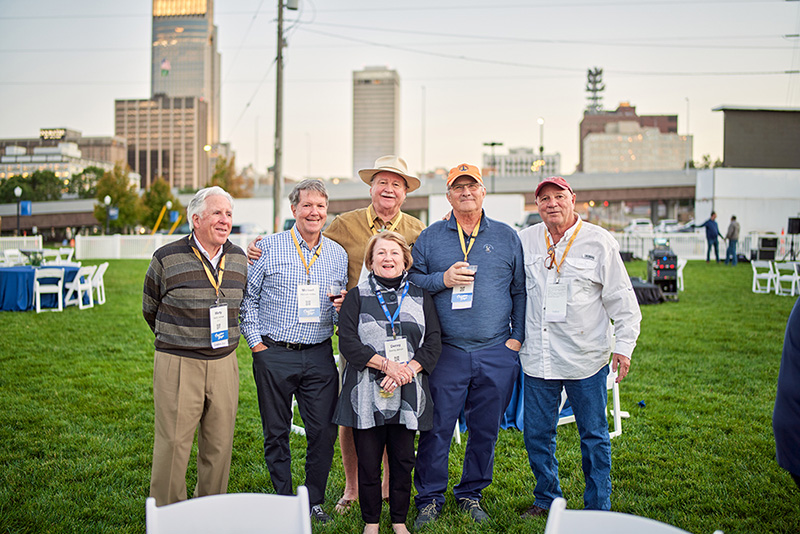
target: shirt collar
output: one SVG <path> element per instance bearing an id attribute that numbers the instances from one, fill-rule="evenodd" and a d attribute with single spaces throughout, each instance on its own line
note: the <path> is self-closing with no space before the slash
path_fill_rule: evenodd
<path id="1" fill-rule="evenodd" d="M 481 218 L 479 228 L 479 233 L 488 227 L 490 224 L 485 214 L 485 212 L 482 207 Z M 455 216 L 451 209 L 450 218 L 446 222 L 448 228 L 457 231 L 458 228 L 457 223 Z"/>
<path id="2" fill-rule="evenodd" d="M 396 222 L 401 215 L 401 210 L 389 221 L 385 222 L 378 216 L 373 204 L 371 203 L 368 208 L 369 212 L 370 219 L 374 227 L 378 228 L 379 227 L 381 228 L 390 227 Z"/>
<path id="3" fill-rule="evenodd" d="M 199 241 L 193 231 L 192 233 L 192 237 L 198 249 L 203 256 L 208 259 L 212 266 L 216 269 L 223 253 L 224 245 L 220 246 L 219 250 L 216 255 L 212 258 L 209 254 L 204 248 Z"/>
<path id="4" fill-rule="evenodd" d="M 297 228 L 296 222 L 291 231 L 293 232 L 301 246 L 304 246 L 308 250 L 312 252 L 322 245 L 323 236 L 321 232 L 320 235 L 319 241 L 317 246 L 313 248 L 309 246 L 302 236 Z"/>
<path id="5" fill-rule="evenodd" d="M 559 244 L 564 241 L 568 241 L 573 232 L 576 230 L 577 226 L 581 220 L 580 214 L 575 213 L 576 217 L 577 217 L 573 225 L 568 228 L 565 232 L 561 239 L 559 240 Z M 553 240 L 552 235 L 549 231 L 545 225 L 545 230 L 550 235 L 551 241 Z"/>

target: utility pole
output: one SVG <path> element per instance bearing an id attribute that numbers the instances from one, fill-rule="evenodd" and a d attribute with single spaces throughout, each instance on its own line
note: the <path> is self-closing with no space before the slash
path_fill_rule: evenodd
<path id="1" fill-rule="evenodd" d="M 495 180 L 496 170 L 495 147 L 498 146 L 503 146 L 503 142 L 497 142 L 493 141 L 483 143 L 484 146 L 490 147 L 492 156 L 491 163 L 491 178 L 492 176 L 491 185 L 491 193 L 495 193 Z"/>
<path id="2" fill-rule="evenodd" d="M 544 177 L 544 169 L 545 165 L 544 152 L 543 142 L 544 120 L 541 116 L 537 120 L 540 130 L 539 134 L 540 140 L 539 148 L 540 158 L 540 168 L 539 166 L 540 174 L 540 182 Z"/>
<path id="3" fill-rule="evenodd" d="M 276 106 L 275 123 L 273 191 L 274 232 L 282 231 L 282 220 L 281 207 L 283 191 L 282 160 L 282 119 L 283 97 L 283 49 L 285 45 L 283 34 L 283 7 L 295 11 L 298 6 L 298 0 L 287 0 L 284 6 L 284 0 L 278 0 L 277 48 L 276 67 Z"/>

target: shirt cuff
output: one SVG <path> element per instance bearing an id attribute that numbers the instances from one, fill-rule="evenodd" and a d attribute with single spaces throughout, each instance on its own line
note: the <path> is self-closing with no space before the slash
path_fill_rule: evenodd
<path id="1" fill-rule="evenodd" d="M 630 343 L 617 340 L 613 352 L 625 356 L 630 359 L 635 347 L 635 343 Z"/>
<path id="2" fill-rule="evenodd" d="M 245 333 L 244 336 L 248 344 L 251 349 L 258 344 L 263 342 L 261 335 L 257 333 Z"/>

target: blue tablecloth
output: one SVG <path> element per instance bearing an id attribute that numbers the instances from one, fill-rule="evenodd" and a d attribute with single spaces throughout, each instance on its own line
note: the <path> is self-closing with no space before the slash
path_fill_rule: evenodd
<path id="1" fill-rule="evenodd" d="M 0 311 L 23 311 L 34 309 L 35 305 L 33 288 L 34 284 L 35 267 L 30 266 L 0 267 Z M 63 269 L 65 273 L 64 282 L 64 297 L 66 297 L 67 289 L 66 284 L 74 279 L 80 267 L 70 266 L 47 266 Z M 53 294 L 44 294 L 41 299 L 42 308 L 57 308 L 57 296 Z"/>

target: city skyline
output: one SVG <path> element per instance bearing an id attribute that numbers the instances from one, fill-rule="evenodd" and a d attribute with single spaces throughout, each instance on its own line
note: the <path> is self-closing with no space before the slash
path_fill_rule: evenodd
<path id="1" fill-rule="evenodd" d="M 604 107 L 610 111 L 626 100 L 642 115 L 678 114 L 678 132 L 694 136 L 694 159 L 722 157 L 723 115 L 711 109 L 722 105 L 800 107 L 800 2 L 773 0 L 730 2 L 708 1 L 548 1 L 494 5 L 450 2 L 402 4 L 346 0 L 330 3 L 300 0 L 300 11 L 285 11 L 284 176 L 349 177 L 352 164 L 352 72 L 379 64 L 397 72 L 402 79 L 399 153 L 416 173 L 466 162 L 480 164 L 487 140 L 504 143 L 498 150 L 540 146 L 538 118 L 543 117 L 544 153 L 561 153 L 561 172 L 570 175 L 578 161 L 579 125 L 587 104 L 586 69 L 604 68 Z M 0 123 L 0 137 L 35 137 L 41 127 L 67 127 L 91 136 L 114 134 L 114 99 L 150 98 L 152 0 L 134 0 L 122 4 L 81 1 L 22 3 L 0 0 L 0 66 L 7 75 L 0 83 L 4 111 Z M 215 5 L 222 78 L 221 142 L 230 142 L 240 168 L 252 162 L 262 174 L 272 163 L 274 126 L 276 2 L 237 0 Z"/>

